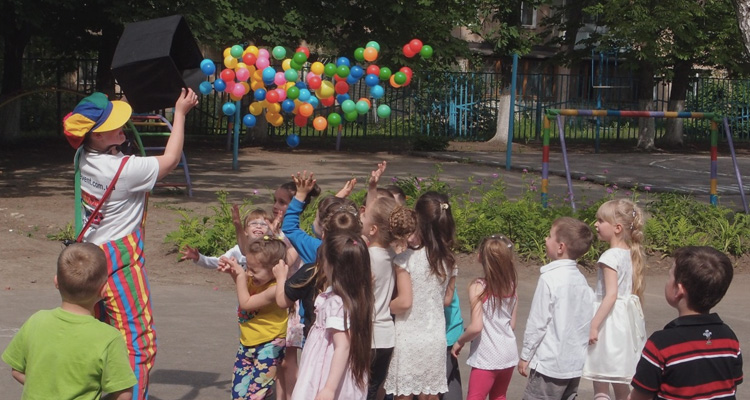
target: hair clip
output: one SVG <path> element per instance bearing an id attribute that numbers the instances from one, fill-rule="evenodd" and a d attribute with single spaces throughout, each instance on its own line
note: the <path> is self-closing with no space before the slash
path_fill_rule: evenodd
<path id="1" fill-rule="evenodd" d="M 275 236 L 269 235 L 265 235 L 261 238 L 265 241 L 281 240 L 281 239 Z"/>
<path id="2" fill-rule="evenodd" d="M 513 244 L 511 240 L 505 236 L 501 234 L 494 234 L 489 237 L 489 238 L 493 239 L 497 239 L 506 242 L 506 246 L 509 248 L 512 248 Z"/>
<path id="3" fill-rule="evenodd" d="M 449 208 L 449 204 L 447 203 L 440 203 L 440 208 L 443 210 L 448 210 Z"/>
<path id="4" fill-rule="evenodd" d="M 636 217 L 636 213 L 635 208 L 632 212 L 632 217 L 634 218 Z"/>

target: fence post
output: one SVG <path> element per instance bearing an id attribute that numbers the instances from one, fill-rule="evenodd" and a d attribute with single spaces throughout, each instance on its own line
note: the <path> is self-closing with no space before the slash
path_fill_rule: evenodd
<path id="1" fill-rule="evenodd" d="M 551 126 L 549 116 L 545 113 L 543 117 L 543 128 L 542 132 L 543 144 L 542 175 L 541 194 L 542 204 L 543 208 L 547 208 L 548 202 L 548 181 L 549 159 L 549 147 Z"/>
<path id="2" fill-rule="evenodd" d="M 512 147 L 514 130 L 515 112 L 515 103 L 517 79 L 518 61 L 518 54 L 514 54 L 513 57 L 511 84 L 510 109 L 510 117 L 508 129 L 508 138 L 506 148 L 506 170 L 511 170 L 511 165 Z"/>

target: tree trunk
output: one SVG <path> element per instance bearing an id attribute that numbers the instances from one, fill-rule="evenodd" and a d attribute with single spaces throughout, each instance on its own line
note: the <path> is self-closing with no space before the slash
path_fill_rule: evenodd
<path id="1" fill-rule="evenodd" d="M 653 66 L 649 64 L 643 63 L 638 71 L 638 105 L 640 110 L 650 111 L 654 109 L 653 92 L 654 81 L 653 74 Z M 639 126 L 639 131 L 637 148 L 648 151 L 655 150 L 654 140 L 655 134 L 655 122 L 653 118 L 639 118 L 638 122 Z"/>
<path id="2" fill-rule="evenodd" d="M 693 64 L 691 60 L 678 60 L 674 66 L 674 76 L 670 93 L 669 107 L 669 111 L 684 111 L 687 91 Z M 665 145 L 670 146 L 681 146 L 683 143 L 683 134 L 684 120 L 680 118 L 671 118 L 666 120 L 666 132 L 664 138 Z"/>
<path id="3" fill-rule="evenodd" d="M 23 90 L 23 55 L 31 36 L 31 32 L 27 25 L 17 23 L 13 2 L 3 1 L 0 18 L 4 40 L 2 88 L 0 95 L 0 105 L 9 100 Z M 19 101 L 11 101 L 0 108 L 0 142 L 7 142 L 20 136 L 21 105 Z"/>
<path id="4" fill-rule="evenodd" d="M 111 71 L 111 65 L 115 50 L 123 30 L 121 26 L 109 24 L 104 24 L 102 31 L 101 41 L 98 54 L 97 67 L 96 90 L 107 94 L 110 98 L 114 98 L 115 90 L 115 81 Z"/>
<path id="5" fill-rule="evenodd" d="M 750 0 L 733 0 L 736 12 L 736 16 L 741 34 L 742 34 L 742 39 L 745 45 L 746 52 L 750 57 Z"/>

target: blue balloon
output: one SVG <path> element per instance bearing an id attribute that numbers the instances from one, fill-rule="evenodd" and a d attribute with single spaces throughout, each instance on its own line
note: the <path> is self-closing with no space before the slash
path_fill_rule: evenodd
<path id="1" fill-rule="evenodd" d="M 207 95 L 211 93 L 213 89 L 213 87 L 211 83 L 207 81 L 204 81 L 200 83 L 199 88 L 200 93 L 204 95 Z"/>
<path id="2" fill-rule="evenodd" d="M 365 77 L 365 82 L 367 86 L 372 87 L 378 84 L 379 82 L 379 76 L 377 75 L 371 74 L 367 74 Z"/>
<path id="3" fill-rule="evenodd" d="M 338 104 L 342 104 L 345 101 L 350 99 L 350 98 L 349 94 L 339 94 L 341 95 L 337 95 L 336 100 Z"/>
<path id="4" fill-rule="evenodd" d="M 350 60 L 346 57 L 339 57 L 336 62 L 336 66 L 338 67 L 342 65 L 349 67 L 351 66 Z"/>
<path id="5" fill-rule="evenodd" d="M 307 89 L 307 84 L 306 84 L 302 81 L 297 81 L 295 84 L 295 86 L 301 90 L 302 89 Z"/>
<path id="6" fill-rule="evenodd" d="M 214 82 L 214 89 L 218 92 L 223 92 L 226 88 L 226 83 L 221 79 L 216 79 Z"/>
<path id="7" fill-rule="evenodd" d="M 355 84 L 358 80 L 359 79 L 354 77 L 350 74 L 351 75 L 347 76 L 346 81 L 349 85 L 351 85 Z"/>
<path id="8" fill-rule="evenodd" d="M 300 89 L 300 94 L 299 92 L 298 100 L 303 101 L 301 102 L 306 102 L 310 99 L 311 95 L 311 92 L 307 89 Z"/>
<path id="9" fill-rule="evenodd" d="M 311 104 L 314 108 L 317 108 L 320 104 L 319 99 L 315 96 L 311 96 L 307 103 Z"/>
<path id="10" fill-rule="evenodd" d="M 261 88 L 254 90 L 254 99 L 257 101 L 261 101 L 265 100 L 266 96 L 266 90 Z"/>
<path id="11" fill-rule="evenodd" d="M 350 76 L 354 76 L 357 79 L 361 78 L 364 74 L 365 71 L 360 66 L 356 65 L 350 68 Z"/>
<path id="12" fill-rule="evenodd" d="M 243 117 L 243 123 L 246 127 L 251 128 L 255 126 L 256 122 L 256 118 L 253 114 L 248 114 Z"/>
<path id="13" fill-rule="evenodd" d="M 296 134 L 289 134 L 287 137 L 286 142 L 288 146 L 293 148 L 298 146 L 300 142 L 300 137 Z"/>
<path id="14" fill-rule="evenodd" d="M 223 113 L 228 116 L 234 115 L 236 111 L 236 107 L 234 103 L 232 102 L 228 102 L 224 104 L 223 103 L 222 109 Z"/>
<path id="15" fill-rule="evenodd" d="M 274 68 L 269 66 L 269 67 L 264 68 L 262 72 L 262 79 L 265 84 L 270 84 L 274 82 L 276 71 Z"/>
<path id="16" fill-rule="evenodd" d="M 288 113 L 290 113 L 294 111 L 296 105 L 295 104 L 293 100 L 289 99 L 286 99 L 282 102 L 281 106 L 282 110 Z"/>
<path id="17" fill-rule="evenodd" d="M 375 99 L 379 99 L 383 97 L 384 95 L 384 88 L 380 85 L 374 85 L 370 90 L 370 95 Z"/>
<path id="18" fill-rule="evenodd" d="M 216 67 L 213 61 L 209 59 L 205 59 L 201 61 L 200 66 L 201 71 L 206 75 L 212 75 L 216 72 Z"/>

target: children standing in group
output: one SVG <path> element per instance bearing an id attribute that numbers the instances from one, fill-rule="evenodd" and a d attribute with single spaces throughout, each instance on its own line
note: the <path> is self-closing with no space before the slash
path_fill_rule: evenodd
<path id="1" fill-rule="evenodd" d="M 568 217 L 562 217 L 554 221 L 545 242 L 547 255 L 551 262 L 541 268 L 540 275 L 528 316 L 518 368 L 520 374 L 529 377 L 523 398 L 527 400 L 542 399 L 565 399 L 574 398 L 579 384 L 586 355 L 594 299 L 594 295 L 585 278 L 578 268 L 576 260 L 588 251 L 594 239 L 592 229 L 584 222 Z"/>
<path id="2" fill-rule="evenodd" d="M 417 394 L 428 399 L 437 399 L 439 393 L 447 393 L 446 368 L 446 345 L 444 306 L 450 304 L 454 290 L 456 267 L 452 250 L 455 234 L 455 225 L 447 196 L 436 192 L 425 192 L 415 204 L 417 227 L 409 248 L 394 258 L 394 263 L 397 267 L 397 296 L 391 303 L 391 312 L 396 315 L 395 323 L 396 337 L 394 350 L 385 384 L 385 392 L 394 394 L 397 399 L 405 399 Z"/>
<path id="3" fill-rule="evenodd" d="M 734 399 L 737 385 L 743 381 L 743 362 L 739 342 L 734 332 L 711 310 L 724 296 L 733 278 L 733 266 L 726 255 L 710 247 L 691 246 L 677 249 L 674 254 L 674 264 L 669 272 L 669 278 L 665 285 L 665 297 L 669 305 L 677 309 L 679 317 L 666 325 L 664 329 L 653 333 L 646 344 L 632 380 L 633 390 L 630 394 L 630 400 L 648 400 L 656 398 L 683 399 Z"/>
<path id="4" fill-rule="evenodd" d="M 483 267 L 484 277 L 476 279 L 469 287 L 469 296 L 471 304 L 471 322 L 465 331 L 453 346 L 452 355 L 457 358 L 465 343 L 471 341 L 471 349 L 467 364 L 472 367 L 469 382 L 467 400 L 485 400 L 489 394 L 489 400 L 504 400 L 512 375 L 513 370 L 519 360 L 514 332 L 517 307 L 517 276 L 513 261 L 512 241 L 502 235 L 493 235 L 483 240 L 479 247 L 479 259 Z"/>
<path id="5" fill-rule="evenodd" d="M 615 400 L 625 400 L 629 393 L 629 385 L 646 339 L 645 324 L 640 298 L 644 290 L 643 276 L 645 267 L 642 254 L 643 230 L 644 222 L 642 212 L 632 201 L 625 199 L 609 200 L 600 206 L 597 212 L 595 225 L 599 239 L 608 243 L 610 248 L 601 255 L 597 264 L 599 268 L 596 289 L 596 303 L 597 309 L 591 322 L 588 353 L 582 376 L 593 381 L 595 396 L 597 400 L 609 399 L 609 383 L 613 385 Z"/>
<path id="6" fill-rule="evenodd" d="M 358 233 L 344 231 L 332 233 L 324 238 L 320 251 L 323 268 L 329 285 L 327 290 L 316 297 L 315 304 L 316 320 L 308 336 L 300 361 L 300 372 L 292 396 L 292 400 L 321 400 L 336 399 L 361 400 L 366 398 L 368 373 L 371 355 L 373 301 L 372 280 L 369 254 L 365 243 Z"/>
<path id="7" fill-rule="evenodd" d="M 247 271 L 240 266 L 236 259 L 221 257 L 219 264 L 220 270 L 230 273 L 235 282 L 239 305 L 238 320 L 240 327 L 240 342 L 235 361 L 232 389 L 232 400 L 240 399 L 245 400 L 264 398 L 274 384 L 277 374 L 277 369 L 284 356 L 288 311 L 275 303 L 276 284 L 272 270 L 275 265 L 284 263 L 286 248 L 284 242 L 272 235 L 268 235 L 250 242 L 246 249 Z M 283 385 L 278 385 L 277 390 L 279 398 L 284 398 Z"/>
<path id="8" fill-rule="evenodd" d="M 118 330 L 95 319 L 92 312 L 94 306 L 103 296 L 107 279 L 107 261 L 101 248 L 91 243 L 74 243 L 64 249 L 58 257 L 57 270 L 54 281 L 62 299 L 61 307 L 51 310 L 38 311 L 27 320 L 13 338 L 1 357 L 12 369 L 12 376 L 24 386 L 22 398 L 67 400 L 80 399 L 99 399 L 103 392 L 109 393 L 108 400 L 128 400 L 133 398 L 133 387 L 137 381 L 129 362 L 125 341 Z"/>

